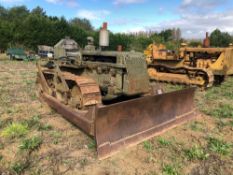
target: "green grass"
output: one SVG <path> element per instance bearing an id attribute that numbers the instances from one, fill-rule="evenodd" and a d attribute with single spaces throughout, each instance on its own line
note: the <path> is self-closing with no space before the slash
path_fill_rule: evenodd
<path id="1" fill-rule="evenodd" d="M 172 165 L 168 164 L 164 164 L 166 165 L 163 165 L 163 170 L 162 168 L 163 175 L 179 175 L 179 174 L 176 167 Z"/>
<path id="2" fill-rule="evenodd" d="M 203 124 L 201 122 L 195 121 L 191 123 L 190 126 L 191 130 L 196 131 L 203 131 Z"/>
<path id="3" fill-rule="evenodd" d="M 166 84 L 165 89 L 166 92 L 171 92 L 181 90 L 185 88 L 186 87 L 182 85 L 178 85 Z"/>
<path id="4" fill-rule="evenodd" d="M 186 156 L 188 159 L 189 160 L 204 160 L 208 158 L 209 154 L 204 151 L 205 150 L 199 147 L 195 146 L 190 149 L 183 150 L 185 151 L 184 152 Z"/>
<path id="5" fill-rule="evenodd" d="M 11 124 L 13 120 L 11 119 L 13 118 L 7 118 L 9 119 L 1 120 L 0 121 L 0 128 L 3 128 Z"/>
<path id="6" fill-rule="evenodd" d="M 52 131 L 50 135 L 53 139 L 53 142 L 55 145 L 59 143 L 59 139 L 62 137 L 62 133 L 58 131 Z"/>
<path id="7" fill-rule="evenodd" d="M 87 146 L 88 146 L 88 149 L 95 149 L 96 148 L 96 144 L 95 140 L 90 140 L 90 141 Z"/>
<path id="8" fill-rule="evenodd" d="M 29 119 L 24 121 L 25 123 L 26 124 L 27 124 L 29 128 L 38 127 L 40 124 L 40 116 L 39 115 L 35 115 L 33 116 Z"/>
<path id="9" fill-rule="evenodd" d="M 28 164 L 20 162 L 18 162 L 14 163 L 11 167 L 11 169 L 14 173 L 15 174 L 22 174 L 28 166 Z"/>
<path id="10" fill-rule="evenodd" d="M 222 97 L 227 98 L 225 99 L 233 100 L 233 93 L 232 89 L 233 79 L 232 77 L 227 79 L 226 79 L 224 83 L 223 82 L 220 86 L 216 86 L 209 89 L 208 90 L 205 96 L 206 99 L 209 100 L 217 100 L 221 98 Z"/>
<path id="11" fill-rule="evenodd" d="M 229 124 L 229 126 L 233 127 L 233 121 L 230 121 Z"/>
<path id="12" fill-rule="evenodd" d="M 226 80 L 222 85 L 221 89 L 225 90 L 225 93 L 222 95 L 225 97 L 232 100 L 233 98 L 233 90 L 232 92 L 233 78 L 231 77 L 227 78 Z"/>
<path id="13" fill-rule="evenodd" d="M 37 96 L 36 93 L 33 92 L 30 96 L 32 101 L 33 101 L 37 100 Z"/>
<path id="14" fill-rule="evenodd" d="M 16 138 L 24 136 L 28 133 L 29 130 L 27 125 L 19 123 L 13 123 L 9 125 L 5 128 L 3 130 L 1 134 L 3 137 L 12 138 Z"/>
<path id="15" fill-rule="evenodd" d="M 157 140 L 160 145 L 163 146 L 168 146 L 172 144 L 172 142 L 165 139 L 161 137 L 160 136 Z"/>
<path id="16" fill-rule="evenodd" d="M 0 143 L 0 150 L 3 149 L 4 149 L 4 144 L 2 143 Z"/>
<path id="17" fill-rule="evenodd" d="M 148 155 L 145 160 L 146 163 L 156 163 L 156 160 L 152 154 L 148 154 Z"/>
<path id="18" fill-rule="evenodd" d="M 25 81 L 27 86 L 32 86 L 30 85 L 35 84 L 35 80 L 27 80 Z"/>
<path id="19" fill-rule="evenodd" d="M 220 140 L 216 138 L 211 137 L 209 138 L 208 139 L 208 147 L 210 151 L 215 152 L 222 155 L 227 155 L 231 153 L 232 148 L 232 144 L 224 142 L 223 140 Z"/>
<path id="20" fill-rule="evenodd" d="M 39 131 L 48 131 L 53 129 L 51 125 L 47 124 L 42 124 L 40 121 L 41 118 L 40 115 L 35 115 L 33 116 L 29 119 L 24 121 L 25 124 L 28 125 L 29 128 L 37 129 Z"/>
<path id="21" fill-rule="evenodd" d="M 3 156 L 1 154 L 0 156 L 0 161 L 2 161 L 3 160 Z"/>
<path id="22" fill-rule="evenodd" d="M 23 140 L 20 146 L 18 147 L 22 150 L 26 150 L 31 151 L 38 149 L 42 143 L 42 138 L 38 137 L 31 137 L 33 138 Z"/>
<path id="23" fill-rule="evenodd" d="M 82 158 L 79 163 L 80 163 L 81 168 L 84 168 L 87 164 L 88 166 L 88 159 L 86 158 Z"/>
<path id="24" fill-rule="evenodd" d="M 9 114 L 14 114 L 18 112 L 18 109 L 13 108 L 9 108 L 5 111 Z"/>
<path id="25" fill-rule="evenodd" d="M 229 125 L 226 121 L 223 121 L 222 119 L 218 119 L 220 120 L 216 121 L 216 125 L 219 130 L 221 130 L 225 127 Z"/>
<path id="26" fill-rule="evenodd" d="M 205 99 L 208 100 L 218 100 L 219 98 L 220 93 L 221 95 L 221 91 L 220 87 L 212 87 L 212 88 L 207 90 L 206 92 Z"/>
<path id="27" fill-rule="evenodd" d="M 143 148 L 148 152 L 149 152 L 153 151 L 154 147 L 154 146 L 151 141 L 144 141 L 143 144 Z"/>
<path id="28" fill-rule="evenodd" d="M 233 118 L 233 92 L 232 88 L 233 82 L 233 77 L 229 77 L 231 78 L 226 79 L 226 81 L 222 84 L 219 86 L 215 86 L 211 88 L 210 87 L 207 91 L 201 92 L 199 92 L 199 99 L 197 99 L 199 110 L 208 115 L 218 118 Z"/>
<path id="29" fill-rule="evenodd" d="M 38 131 L 49 131 L 53 129 L 53 127 L 51 125 L 47 124 L 40 124 L 38 128 Z"/>
<path id="30" fill-rule="evenodd" d="M 209 115 L 220 118 L 233 118 L 233 106 L 228 104 L 218 104 L 220 105 L 216 108 L 206 113 Z"/>

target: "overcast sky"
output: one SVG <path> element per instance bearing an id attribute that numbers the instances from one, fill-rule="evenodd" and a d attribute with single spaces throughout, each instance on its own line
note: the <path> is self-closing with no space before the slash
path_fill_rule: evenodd
<path id="1" fill-rule="evenodd" d="M 182 37 L 187 38 L 203 38 L 206 31 L 210 32 L 215 29 L 218 28 L 223 31 L 233 33 L 233 0 L 0 0 L 0 4 L 5 7 L 11 7 L 17 5 L 25 5 L 30 9 L 31 9 L 39 5 L 46 11 L 48 15 L 57 16 L 63 16 L 69 19 L 76 17 L 86 18 L 90 20 L 94 26 L 96 28 L 100 27 L 103 21 L 107 21 L 109 24 L 109 29 L 114 32 L 131 32 L 152 30 L 157 31 L 168 28 L 179 27 L 182 31 Z"/>

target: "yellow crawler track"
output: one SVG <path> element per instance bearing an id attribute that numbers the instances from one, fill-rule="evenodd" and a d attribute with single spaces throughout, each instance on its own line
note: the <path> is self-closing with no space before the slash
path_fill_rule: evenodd
<path id="1" fill-rule="evenodd" d="M 148 72 L 149 75 L 152 80 L 155 80 L 161 82 L 171 83 L 176 84 L 195 85 L 200 87 L 205 88 L 213 86 L 214 80 L 214 76 L 212 72 L 206 69 L 202 69 L 186 67 L 172 68 L 167 66 L 161 65 L 149 65 Z"/>

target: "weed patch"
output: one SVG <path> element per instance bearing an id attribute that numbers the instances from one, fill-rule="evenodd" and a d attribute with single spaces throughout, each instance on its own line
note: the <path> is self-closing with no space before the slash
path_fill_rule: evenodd
<path id="1" fill-rule="evenodd" d="M 209 156 L 209 154 L 205 153 L 204 149 L 203 149 L 199 147 L 195 146 L 190 149 L 188 149 L 184 150 L 184 152 L 186 156 L 188 159 L 189 160 L 204 160 L 208 158 Z"/>
<path id="2" fill-rule="evenodd" d="M 226 91 L 225 92 L 223 95 L 225 97 L 232 100 L 233 98 L 233 93 L 232 89 L 233 79 L 232 78 L 228 78 L 222 85 L 221 89 Z"/>
<path id="3" fill-rule="evenodd" d="M 145 160 L 146 163 L 155 163 L 156 161 L 156 160 L 152 154 L 149 154 Z"/>
<path id="4" fill-rule="evenodd" d="M 224 142 L 224 141 L 214 138 L 210 137 L 208 140 L 208 146 L 209 150 L 220 154 L 223 155 L 227 155 L 231 152 L 232 146 L 232 144 Z"/>
<path id="5" fill-rule="evenodd" d="M 14 108 L 9 108 L 6 110 L 7 114 L 13 114 L 18 112 L 18 110 Z"/>
<path id="6" fill-rule="evenodd" d="M 227 78 L 225 82 L 220 85 L 222 86 L 217 86 L 213 87 L 207 91 L 205 98 L 208 100 L 218 100 L 220 96 L 221 97 L 224 97 L 231 100 L 233 99 L 233 93 L 232 89 L 233 79 L 231 78 L 228 79 Z"/>
<path id="7" fill-rule="evenodd" d="M 18 174 L 22 174 L 25 170 L 26 168 L 27 170 L 28 165 L 29 167 L 28 163 L 21 162 L 17 162 L 15 163 L 11 166 L 11 170 L 15 173 Z"/>
<path id="8" fill-rule="evenodd" d="M 25 136 L 28 133 L 29 129 L 28 131 L 28 126 L 24 124 L 18 123 L 13 123 L 9 125 L 4 129 L 3 130 L 1 134 L 3 136 L 9 138 L 13 138 Z"/>
<path id="9" fill-rule="evenodd" d="M 216 122 L 216 125 L 219 130 L 221 130 L 225 127 L 228 126 L 228 123 L 224 121 L 221 119 L 220 120 Z"/>
<path id="10" fill-rule="evenodd" d="M 62 137 L 62 133 L 57 131 L 53 131 L 50 135 L 52 138 L 53 136 L 53 142 L 55 145 L 59 143 L 59 139 Z"/>
<path id="11" fill-rule="evenodd" d="M 233 106 L 232 106 L 228 104 L 220 104 L 218 107 L 208 112 L 209 115 L 220 118 L 233 118 Z"/>
<path id="12" fill-rule="evenodd" d="M 87 158 L 84 158 L 80 160 L 80 164 L 81 168 L 84 168 L 88 163 L 88 162 Z"/>
<path id="13" fill-rule="evenodd" d="M 33 138 L 23 140 L 20 146 L 18 147 L 22 150 L 26 150 L 31 151 L 38 149 L 42 143 L 42 138 L 38 137 L 31 137 Z"/>
<path id="14" fill-rule="evenodd" d="M 40 124 L 38 128 L 38 131 L 48 131 L 53 129 L 53 127 L 51 125 L 47 124 Z"/>
<path id="15" fill-rule="evenodd" d="M 92 150 L 96 148 L 96 144 L 95 140 L 92 140 L 88 143 L 87 147 L 88 145 L 88 149 L 92 149 Z"/>
<path id="16" fill-rule="evenodd" d="M 190 124 L 190 128 L 194 131 L 203 131 L 203 124 L 197 121 L 195 121 Z"/>
<path id="17" fill-rule="evenodd" d="M 221 94 L 221 89 L 218 87 L 212 87 L 212 88 L 208 90 L 205 96 L 205 99 L 208 100 L 217 100 L 218 99 L 220 94 Z"/>
<path id="18" fill-rule="evenodd" d="M 40 123 L 40 116 L 38 115 L 34 115 L 33 117 L 29 119 L 24 121 L 25 123 L 26 124 L 27 124 L 29 128 L 38 127 Z"/>
<path id="19" fill-rule="evenodd" d="M 0 128 L 5 128 L 3 127 L 7 126 L 11 124 L 13 120 L 10 118 L 4 120 L 0 120 Z"/>
<path id="20" fill-rule="evenodd" d="M 33 128 L 38 130 L 39 131 L 47 131 L 52 130 L 52 126 L 48 124 L 42 124 L 40 121 L 41 117 L 38 115 L 34 115 L 33 117 L 29 119 L 24 121 L 24 123 L 28 125 L 30 127 L 28 128 Z"/>
<path id="21" fill-rule="evenodd" d="M 230 121 L 229 124 L 229 126 L 233 127 L 233 121 Z"/>
<path id="22" fill-rule="evenodd" d="M 163 170 L 162 168 L 163 174 L 164 175 L 179 175 L 179 174 L 176 167 L 172 165 L 168 164 L 164 165 L 163 166 Z"/>
<path id="23" fill-rule="evenodd" d="M 26 85 L 28 86 L 30 86 L 36 83 L 35 82 L 34 80 L 26 80 Z"/>
<path id="24" fill-rule="evenodd" d="M 159 138 L 157 139 L 159 140 L 157 140 L 160 145 L 163 146 L 168 146 L 172 144 L 171 141 L 169 141 L 161 137 Z"/>
<path id="25" fill-rule="evenodd" d="M 144 143 L 143 141 L 143 146 L 146 151 L 149 152 L 153 151 L 154 147 L 154 145 L 150 142 L 152 141 L 145 141 Z"/>
<path id="26" fill-rule="evenodd" d="M 204 92 L 198 94 L 200 95 L 200 96 L 197 101 L 198 103 L 199 110 L 206 114 L 214 117 L 221 118 L 233 118 L 233 92 L 232 90 L 233 78 L 229 78 L 220 86 L 215 86 L 211 88 Z"/>
<path id="27" fill-rule="evenodd" d="M 176 91 L 184 89 L 185 86 L 181 85 L 175 85 L 167 84 L 166 86 L 166 90 L 165 88 L 166 92 L 169 92 Z"/>
<path id="28" fill-rule="evenodd" d="M 30 96 L 32 101 L 33 101 L 37 100 L 37 96 L 36 93 L 32 93 Z"/>
<path id="29" fill-rule="evenodd" d="M 4 149 L 4 144 L 0 142 L 0 150 L 3 149 Z"/>

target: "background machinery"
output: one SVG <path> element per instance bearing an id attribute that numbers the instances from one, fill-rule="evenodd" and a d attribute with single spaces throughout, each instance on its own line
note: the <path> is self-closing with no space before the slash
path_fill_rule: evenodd
<path id="1" fill-rule="evenodd" d="M 193 88 L 167 93 L 161 93 L 150 80 L 147 70 L 147 66 L 144 55 L 136 52 L 102 51 L 101 48 L 108 46 L 108 33 L 106 22 L 100 32 L 100 49 L 95 49 L 92 45 L 92 39 L 89 38 L 89 47 L 83 50 L 79 50 L 79 54 L 74 54 L 78 51 L 74 49 L 72 56 L 60 57 L 59 51 L 55 60 L 50 60 L 44 63 L 40 62 L 37 63 L 38 71 L 37 82 L 39 89 L 40 98 L 70 121 L 96 140 L 98 156 L 101 159 L 105 158 L 116 152 L 121 148 L 131 146 L 161 133 L 168 129 L 176 126 L 194 117 L 196 114 L 193 102 L 194 90 Z M 60 44 L 61 47 L 63 50 L 65 44 Z"/>
<path id="2" fill-rule="evenodd" d="M 12 60 L 19 60 L 30 61 L 38 59 L 38 57 L 32 52 L 24 52 L 26 51 L 22 48 L 8 48 L 6 52 L 7 56 L 10 56 L 8 57 Z"/>
<path id="3" fill-rule="evenodd" d="M 6 53 L 10 58 L 12 60 L 27 60 L 27 58 L 28 58 L 26 53 L 25 53 L 24 49 L 20 48 L 8 48 Z"/>
<path id="4" fill-rule="evenodd" d="M 60 58 L 58 59 L 66 58 L 75 57 L 79 55 L 80 54 L 79 49 L 80 51 L 80 48 L 77 42 L 76 42 L 72 39 L 69 38 L 71 37 L 66 37 L 65 39 L 61 39 L 54 47 L 54 58 Z"/>
<path id="5" fill-rule="evenodd" d="M 38 45 L 38 55 L 42 58 L 53 58 L 54 52 L 54 48 L 50 46 L 44 45 Z"/>
<path id="6" fill-rule="evenodd" d="M 227 75 L 233 75 L 233 47 L 223 48 L 210 48 L 209 43 L 208 34 L 203 43 L 203 47 L 191 48 L 193 47 L 187 47 L 184 43 L 179 50 L 179 53 L 177 54 L 173 51 L 167 50 L 163 45 L 159 45 L 151 44 L 144 52 L 147 58 L 147 61 L 149 65 L 149 73 L 151 77 L 154 77 L 154 80 L 159 81 L 172 83 L 176 83 L 190 85 L 196 85 L 203 88 L 210 87 L 215 83 L 221 83 Z"/>

